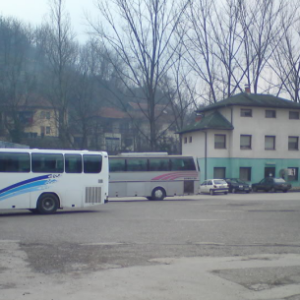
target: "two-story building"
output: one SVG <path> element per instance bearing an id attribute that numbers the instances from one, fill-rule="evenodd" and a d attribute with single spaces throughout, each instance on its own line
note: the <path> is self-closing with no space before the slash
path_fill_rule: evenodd
<path id="1" fill-rule="evenodd" d="M 200 181 L 210 178 L 239 178 L 252 183 L 257 182 L 266 176 L 282 177 L 291 182 L 293 186 L 300 186 L 299 176 L 300 160 L 299 138 L 300 134 L 300 104 L 284 99 L 269 95 L 241 93 L 221 101 L 199 109 L 194 122 L 179 132 L 182 138 L 182 155 L 193 155 L 198 158 L 200 169 Z"/>

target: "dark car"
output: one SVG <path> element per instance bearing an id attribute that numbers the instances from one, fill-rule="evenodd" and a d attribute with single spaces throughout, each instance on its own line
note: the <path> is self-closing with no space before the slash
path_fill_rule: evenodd
<path id="1" fill-rule="evenodd" d="M 237 178 L 226 178 L 225 180 L 228 184 L 229 188 L 229 192 L 234 193 L 239 192 L 243 192 L 250 193 L 251 189 L 251 186 L 245 182 Z"/>
<path id="2" fill-rule="evenodd" d="M 260 190 L 268 192 L 275 192 L 280 191 L 287 192 L 292 187 L 291 184 L 287 183 L 283 178 L 278 178 L 268 177 L 263 179 L 258 183 L 252 184 L 252 189 L 254 192 Z"/>

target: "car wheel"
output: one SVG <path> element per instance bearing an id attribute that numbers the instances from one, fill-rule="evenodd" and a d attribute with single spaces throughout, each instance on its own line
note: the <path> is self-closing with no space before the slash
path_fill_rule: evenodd
<path id="1" fill-rule="evenodd" d="M 232 193 L 236 193 L 236 189 L 234 188 L 232 188 Z"/>
<path id="2" fill-rule="evenodd" d="M 214 195 L 214 190 L 212 188 L 210 191 L 210 195 Z"/>
<path id="3" fill-rule="evenodd" d="M 152 195 L 151 200 L 163 200 L 165 198 L 166 194 L 165 190 L 162 188 L 160 187 L 155 188 L 152 192 Z"/>
<path id="4" fill-rule="evenodd" d="M 276 192 L 275 188 L 273 187 L 269 189 L 269 192 L 273 193 Z"/>
<path id="5" fill-rule="evenodd" d="M 252 192 L 257 192 L 257 188 L 255 187 L 254 186 L 252 190 L 254 191 Z"/>
<path id="6" fill-rule="evenodd" d="M 284 193 L 288 192 L 288 190 L 283 190 Z"/>
<path id="7" fill-rule="evenodd" d="M 225 195 L 229 194 L 227 193 L 229 192 L 224 192 Z"/>
<path id="8" fill-rule="evenodd" d="M 58 207 L 58 201 L 57 197 L 53 194 L 49 194 L 42 194 L 38 200 L 37 207 L 37 211 L 42 214 L 50 214 L 55 213 Z"/>

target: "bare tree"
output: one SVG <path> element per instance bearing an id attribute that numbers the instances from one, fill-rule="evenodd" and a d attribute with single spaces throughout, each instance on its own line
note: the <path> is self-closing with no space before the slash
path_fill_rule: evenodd
<path id="1" fill-rule="evenodd" d="M 64 148 L 70 147 L 71 141 L 68 123 L 68 117 L 70 96 L 69 95 L 72 88 L 72 67 L 75 63 L 77 55 L 77 49 L 71 27 L 69 16 L 65 10 L 64 3 L 65 0 L 49 0 L 50 14 L 50 21 L 39 30 L 37 36 L 37 44 L 42 50 L 47 60 L 48 66 L 46 76 L 49 82 L 48 89 L 48 98 L 51 102 L 56 113 L 56 117 L 59 131 L 60 146 Z"/>
<path id="2" fill-rule="evenodd" d="M 184 41 L 186 52 L 185 58 L 190 67 L 200 80 L 199 85 L 202 89 L 201 98 L 206 102 L 216 102 L 218 98 L 216 90 L 217 78 L 217 69 L 218 67 L 216 57 L 214 57 L 213 52 L 215 46 L 212 39 L 212 24 L 211 22 L 214 18 L 215 14 L 213 2 L 209 0 L 197 0 L 189 3 L 186 13 L 187 20 L 189 24 L 189 31 L 186 33 Z"/>
<path id="3" fill-rule="evenodd" d="M 27 99 L 34 87 L 34 79 L 33 72 L 29 72 L 32 68 L 30 57 L 31 49 L 31 32 L 26 26 L 15 19 L 0 17 L 0 95 L 0 102 L 2 114 L 2 120 L 4 123 L 5 131 L 8 131 L 9 135 L 9 139 L 13 142 L 20 143 L 22 140 L 24 129 L 27 124 L 25 116 Z M 25 111 L 21 112 L 21 106 Z"/>
<path id="4" fill-rule="evenodd" d="M 278 47 L 277 47 L 270 66 L 279 79 L 278 90 L 277 94 L 286 94 L 295 102 L 300 102 L 300 38 L 300 6 L 298 1 L 291 1 L 289 7 L 283 10 L 281 16 L 281 25 L 283 29 L 283 37 L 278 42 Z"/>
<path id="5" fill-rule="evenodd" d="M 254 93 L 258 93 L 259 81 L 264 79 L 264 72 L 268 66 L 270 60 L 274 53 L 279 41 L 283 35 L 283 28 L 281 27 L 280 20 L 281 13 L 285 7 L 291 3 L 286 0 L 280 0 L 276 1 L 272 0 L 258 0 L 250 2 L 240 1 L 241 17 L 241 22 L 244 34 L 244 47 L 246 63 L 244 71 L 247 79 L 247 84 L 252 85 Z"/>
<path id="6" fill-rule="evenodd" d="M 206 0 L 194 0 L 187 11 L 187 16 L 189 23 L 189 30 L 185 40 L 187 52 L 186 60 L 199 78 L 203 92 L 202 99 L 209 102 L 215 102 L 222 98 L 230 96 L 238 91 L 242 91 L 244 84 L 252 85 L 255 93 L 266 87 L 270 71 L 270 64 L 284 31 L 280 23 L 280 17 L 285 8 L 291 3 L 286 0 L 257 0 L 253 1 L 237 0 L 210 1 Z"/>
<path id="7" fill-rule="evenodd" d="M 217 84 L 215 88 L 219 95 L 222 95 L 222 98 L 229 97 L 237 91 L 242 90 L 241 84 L 245 75 L 243 68 L 243 48 L 244 36 L 240 22 L 241 14 L 241 0 L 226 0 L 223 6 L 222 4 L 219 9 L 214 4 L 215 10 L 214 8 L 215 14 L 214 18 L 210 21 L 213 33 L 211 37 L 213 41 L 214 46 L 212 50 L 214 55 L 219 63 L 220 70 L 217 76 Z"/>
<path id="8" fill-rule="evenodd" d="M 72 107 L 70 111 L 71 120 L 73 128 L 76 128 L 76 133 L 83 137 L 79 148 L 86 149 L 89 147 L 89 139 L 96 141 L 99 137 L 101 141 L 101 136 L 103 128 L 103 124 L 97 118 L 93 118 L 104 104 L 102 104 L 110 101 L 113 102 L 114 96 L 107 93 L 105 86 L 111 84 L 113 80 L 113 68 L 108 62 L 105 51 L 98 41 L 91 39 L 85 45 L 81 46 L 75 68 L 74 87 L 72 91 Z M 94 143 L 93 147 L 99 149 L 102 145 L 98 143 Z"/>
<path id="9" fill-rule="evenodd" d="M 156 112 L 156 104 L 162 104 L 163 99 L 159 95 L 158 91 L 161 86 L 163 77 L 167 75 L 173 63 L 172 59 L 178 46 L 174 41 L 173 37 L 180 22 L 189 0 L 180 4 L 175 0 L 151 0 L 147 1 L 139 0 L 115 0 L 111 1 L 98 1 L 98 8 L 105 21 L 107 26 L 98 27 L 94 24 L 94 28 L 101 37 L 109 53 L 115 52 L 122 62 L 122 65 L 116 64 L 112 56 L 108 56 L 118 75 L 122 80 L 128 91 L 136 99 L 146 100 L 147 107 L 140 105 L 140 109 L 149 123 L 150 131 L 149 135 L 144 133 L 144 136 L 148 138 L 151 150 L 155 150 L 158 132 L 156 122 L 159 117 Z M 142 92 L 142 95 L 137 95 L 135 91 Z"/>

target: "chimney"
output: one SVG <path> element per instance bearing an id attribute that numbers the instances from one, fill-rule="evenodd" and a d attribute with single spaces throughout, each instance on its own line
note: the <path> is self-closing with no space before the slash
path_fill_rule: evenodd
<path id="1" fill-rule="evenodd" d="M 250 84 L 249 86 L 249 84 L 245 84 L 245 93 L 250 94 L 251 94 Z"/>
<path id="2" fill-rule="evenodd" d="M 201 121 L 202 117 L 202 114 L 197 114 L 195 120 L 197 122 Z"/>

